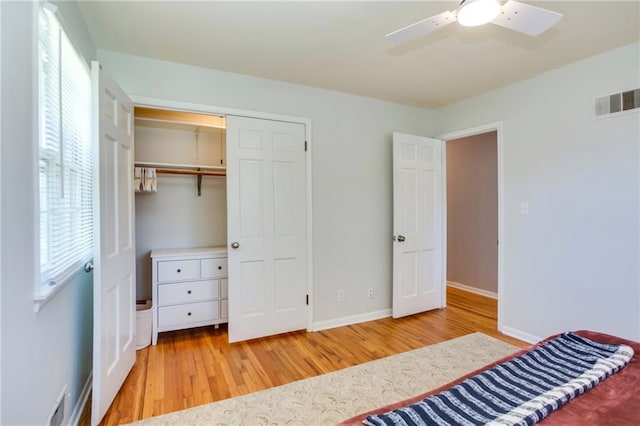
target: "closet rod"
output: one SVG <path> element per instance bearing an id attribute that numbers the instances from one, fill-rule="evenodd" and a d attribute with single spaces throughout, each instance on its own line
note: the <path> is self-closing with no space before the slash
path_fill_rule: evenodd
<path id="1" fill-rule="evenodd" d="M 199 170 L 178 169 L 160 168 L 156 168 L 156 173 L 167 174 L 177 174 L 198 175 L 221 176 L 226 176 L 226 171 L 209 171 L 203 170 L 197 171 Z"/>

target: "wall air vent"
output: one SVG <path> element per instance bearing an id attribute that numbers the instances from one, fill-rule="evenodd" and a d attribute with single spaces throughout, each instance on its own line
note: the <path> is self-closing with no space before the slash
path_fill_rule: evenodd
<path id="1" fill-rule="evenodd" d="M 608 116 L 636 109 L 640 109 L 640 88 L 622 92 L 596 98 L 595 101 L 595 117 L 601 117 Z"/>

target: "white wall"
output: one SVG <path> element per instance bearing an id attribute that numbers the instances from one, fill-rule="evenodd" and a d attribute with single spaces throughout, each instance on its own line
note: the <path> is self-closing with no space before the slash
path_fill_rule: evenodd
<path id="1" fill-rule="evenodd" d="M 312 122 L 313 188 L 313 229 L 314 293 L 312 297 L 315 323 L 389 309 L 391 305 L 391 239 L 392 233 L 391 136 L 394 131 L 432 136 L 434 130 L 433 115 L 430 111 L 334 92 L 279 82 L 99 50 L 98 57 L 117 82 L 131 95 L 198 103 L 310 118 Z M 345 303 L 337 303 L 338 289 L 345 289 Z M 373 286 L 376 297 L 367 300 L 366 289 Z"/>
<path id="2" fill-rule="evenodd" d="M 158 193 L 136 193 L 135 198 L 136 230 L 136 251 L 137 299 L 151 299 L 151 268 L 150 251 L 154 249 L 200 247 L 226 246 L 226 178 L 216 176 L 203 176 L 201 196 L 196 196 L 196 176 L 172 175 L 159 175 L 158 180 Z"/>
<path id="3" fill-rule="evenodd" d="M 1 134 L 0 203 L 2 211 L 0 224 L 2 261 L 0 280 L 2 284 L 1 329 L 2 410 L 0 424 L 6 425 L 23 424 L 46 424 L 63 386 L 67 386 L 66 423 L 78 402 L 81 391 L 91 372 L 92 342 L 92 284 L 90 276 L 86 275 L 68 285 L 38 312 L 34 312 L 33 295 L 38 267 L 36 254 L 38 250 L 35 234 L 37 221 L 35 207 L 37 182 L 35 77 L 36 67 L 37 2 L 2 2 L 1 41 L 2 45 L 1 98 L 2 125 Z M 77 34 L 84 33 L 83 46 L 91 46 L 91 40 L 83 22 L 75 19 L 80 14 L 68 13 L 65 21 Z M 76 5 L 68 4 L 61 8 L 62 13 L 73 11 Z"/>
<path id="4" fill-rule="evenodd" d="M 504 237 L 503 325 L 505 331 L 535 338 L 570 329 L 592 329 L 636 340 L 640 340 L 640 286 L 639 171 L 640 115 L 638 110 L 616 117 L 594 120 L 592 116 L 594 97 L 640 87 L 640 44 L 636 43 L 564 67 L 542 75 L 437 111 L 438 130 L 442 134 L 496 121 L 504 122 Z M 521 201 L 529 202 L 529 215 L 519 215 Z"/>

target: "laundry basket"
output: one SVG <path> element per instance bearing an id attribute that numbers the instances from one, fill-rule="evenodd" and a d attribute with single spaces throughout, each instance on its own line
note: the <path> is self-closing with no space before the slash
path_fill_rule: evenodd
<path id="1" fill-rule="evenodd" d="M 152 303 L 149 299 L 145 301 L 140 301 L 136 302 L 136 349 L 138 350 L 146 347 L 151 344 L 152 332 Z"/>

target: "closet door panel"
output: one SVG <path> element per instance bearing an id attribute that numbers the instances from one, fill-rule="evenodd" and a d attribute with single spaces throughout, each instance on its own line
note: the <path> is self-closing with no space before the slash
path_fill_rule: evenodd
<path id="1" fill-rule="evenodd" d="M 295 223 L 295 212 L 291 210 L 288 206 L 295 205 L 295 201 L 293 198 L 295 195 L 295 170 L 290 162 L 274 162 L 273 167 L 274 195 L 274 233 L 277 238 L 289 238 L 294 235 Z"/>
<path id="2" fill-rule="evenodd" d="M 237 341 L 302 329 L 307 326 L 306 283 L 306 181 L 305 128 L 302 124 L 228 116 L 227 121 L 227 176 L 229 264 L 229 341 Z"/>
<path id="3" fill-rule="evenodd" d="M 279 313 L 285 313 L 291 310 L 295 310 L 298 304 L 296 297 L 296 293 L 291 291 L 291 288 L 295 288 L 295 281 L 299 274 L 297 262 L 296 258 L 277 258 L 274 264 L 274 295 L 275 311 Z"/>
<path id="4" fill-rule="evenodd" d="M 244 160 L 238 163 L 240 169 L 238 194 L 240 206 L 239 210 L 240 216 L 240 236 L 246 243 L 255 242 L 259 243 L 264 235 L 264 193 L 263 183 L 265 179 L 262 161 L 256 160 Z"/>
<path id="5" fill-rule="evenodd" d="M 241 286 L 241 316 L 244 318 L 250 318 L 263 317 L 268 313 L 270 300 L 266 297 L 272 285 L 272 281 L 266 270 L 266 266 L 264 261 L 252 260 L 241 262 L 240 280 L 244 283 L 249 284 Z"/>

